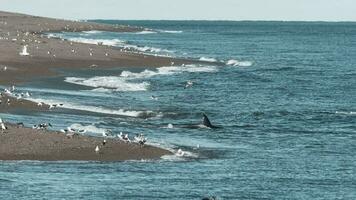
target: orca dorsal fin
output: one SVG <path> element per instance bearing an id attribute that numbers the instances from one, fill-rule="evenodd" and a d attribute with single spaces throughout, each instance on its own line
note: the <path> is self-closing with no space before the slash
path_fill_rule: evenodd
<path id="1" fill-rule="evenodd" d="M 214 127 L 211 123 L 209 119 L 206 114 L 203 113 L 203 125 L 210 128 Z"/>

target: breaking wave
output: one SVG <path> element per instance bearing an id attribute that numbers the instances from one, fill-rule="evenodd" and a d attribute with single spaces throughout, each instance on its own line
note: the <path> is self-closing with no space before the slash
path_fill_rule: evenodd
<path id="1" fill-rule="evenodd" d="M 247 67 L 252 66 L 253 64 L 253 62 L 249 61 L 240 61 L 232 59 L 230 61 L 229 59 L 226 63 L 227 65 L 232 66 Z"/>
<path id="2" fill-rule="evenodd" d="M 147 69 L 141 72 L 137 73 L 132 72 L 128 71 L 123 71 L 120 76 L 123 77 L 131 79 L 141 79 L 148 78 L 159 75 L 171 75 L 179 73 L 187 72 L 191 73 L 198 72 L 217 72 L 218 68 L 215 66 L 210 66 L 190 65 L 185 65 L 183 66 L 170 66 L 157 68 L 156 70 L 147 70 Z"/>
<path id="3" fill-rule="evenodd" d="M 88 105 L 83 105 L 66 102 L 62 102 L 57 100 L 44 99 L 34 98 L 25 98 L 30 101 L 39 103 L 41 102 L 48 105 L 58 104 L 64 104 L 60 107 L 63 108 L 73 110 L 85 111 L 95 113 L 113 115 L 121 116 L 134 117 L 146 117 L 155 116 L 155 113 L 152 111 L 137 111 L 133 110 L 117 109 L 116 110 L 108 108 Z"/>
<path id="4" fill-rule="evenodd" d="M 136 83 L 131 82 L 127 82 L 125 78 L 113 76 L 95 76 L 97 77 L 87 78 L 69 77 L 65 78 L 65 82 L 71 83 L 74 84 L 87 86 L 91 87 L 96 88 L 99 90 L 109 89 L 117 91 L 146 91 L 150 84 L 146 82 Z"/>
<path id="5" fill-rule="evenodd" d="M 99 128 L 93 125 L 84 125 L 77 123 L 70 125 L 70 128 L 77 130 L 84 130 L 86 132 L 93 133 L 102 134 L 108 131 L 106 130 L 108 129 Z"/>
<path id="6" fill-rule="evenodd" d="M 214 58 L 202 57 L 198 60 L 202 61 L 211 62 L 216 62 L 218 61 Z"/>

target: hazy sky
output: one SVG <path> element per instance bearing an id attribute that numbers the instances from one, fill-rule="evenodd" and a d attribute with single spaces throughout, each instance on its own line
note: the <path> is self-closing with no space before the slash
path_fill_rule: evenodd
<path id="1" fill-rule="evenodd" d="M 356 21 L 356 0 L 99 0 L 0 0 L 0 10 L 19 12 L 44 16 L 72 19 L 173 19 L 192 19 L 215 20 L 272 20 L 325 21 Z"/>

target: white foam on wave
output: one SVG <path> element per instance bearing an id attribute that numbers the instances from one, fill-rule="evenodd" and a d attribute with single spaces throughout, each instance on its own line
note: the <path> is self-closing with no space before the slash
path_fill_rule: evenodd
<path id="1" fill-rule="evenodd" d="M 35 98 L 26 98 L 27 100 L 39 103 L 41 102 L 48 105 L 58 104 L 62 104 L 64 105 L 60 107 L 63 108 L 67 108 L 65 109 L 84 111 L 95 113 L 105 114 L 112 115 L 124 116 L 131 117 L 137 117 L 149 115 L 151 115 L 154 113 L 151 111 L 134 111 L 121 109 L 115 110 L 107 108 L 87 105 L 82 105 L 66 102 L 64 102 L 56 100 L 45 99 Z"/>
<path id="2" fill-rule="evenodd" d="M 122 46 L 124 43 L 125 42 L 118 39 L 92 39 L 81 37 L 71 37 L 73 38 L 68 38 L 69 41 L 81 43 L 92 44 L 96 44 L 96 45 L 100 44 L 110 46 Z"/>
<path id="3" fill-rule="evenodd" d="M 135 32 L 135 34 L 153 34 L 157 33 L 157 32 L 149 30 L 145 30 L 140 32 Z"/>
<path id="4" fill-rule="evenodd" d="M 147 70 L 147 69 L 141 72 L 137 73 L 132 72 L 128 71 L 123 71 L 120 76 L 123 77 L 131 79 L 141 79 L 148 78 L 159 75 L 171 75 L 184 72 L 194 73 L 195 72 L 215 72 L 219 69 L 215 66 L 208 66 L 190 65 L 186 65 L 184 66 L 169 66 L 157 68 L 156 70 Z"/>
<path id="5" fill-rule="evenodd" d="M 188 159 L 197 158 L 199 157 L 199 155 L 195 153 L 189 151 L 185 151 L 181 150 L 179 153 L 179 150 L 173 149 L 166 149 L 174 153 L 171 155 L 165 155 L 161 157 L 162 160 L 169 161 L 184 161 Z"/>
<path id="6" fill-rule="evenodd" d="M 356 115 L 356 112 L 352 111 L 347 112 L 343 111 L 338 111 L 334 112 L 337 114 L 350 115 Z"/>
<path id="7" fill-rule="evenodd" d="M 202 57 L 198 60 L 202 61 L 209 62 L 216 62 L 218 61 L 214 58 Z"/>
<path id="8" fill-rule="evenodd" d="M 174 52 L 169 50 L 158 48 L 146 46 L 140 47 L 142 46 L 130 45 L 124 45 L 123 48 L 127 49 L 131 49 L 130 48 L 138 51 L 152 53 L 158 53 L 163 52 L 168 53 L 172 53 Z"/>
<path id="9" fill-rule="evenodd" d="M 111 95 L 105 94 L 97 94 L 97 93 L 86 90 L 76 91 L 78 90 L 62 90 L 58 89 L 40 88 L 29 88 L 25 87 L 23 88 L 21 87 L 17 88 L 17 89 L 23 92 L 39 93 L 52 94 L 57 94 L 73 96 L 84 96 L 95 97 L 95 96 L 99 97 L 108 96 L 108 97 Z"/>
<path id="10" fill-rule="evenodd" d="M 253 62 L 249 61 L 240 61 L 232 59 L 230 61 L 229 59 L 226 63 L 227 65 L 234 66 L 244 67 L 248 67 L 253 65 Z"/>
<path id="11" fill-rule="evenodd" d="M 89 30 L 91 31 L 83 31 L 83 33 L 90 34 L 96 34 L 103 33 L 103 31 L 93 30 Z"/>
<path id="12" fill-rule="evenodd" d="M 141 46 L 130 44 L 129 44 L 125 41 L 117 39 L 95 39 L 83 37 L 66 37 L 60 34 L 49 34 L 46 36 L 51 37 L 62 38 L 67 40 L 70 41 L 79 43 L 92 44 L 100 45 L 113 46 L 122 48 L 126 50 L 136 51 L 144 53 L 152 54 L 156 54 L 158 53 L 163 54 L 167 54 L 174 53 L 174 51 L 158 48 L 157 47 Z M 134 34 L 148 34 L 148 32 L 156 33 L 152 31 L 142 31 Z M 88 33 L 83 32 L 82 34 L 88 35 Z M 91 32 L 92 34 L 95 33 L 100 33 L 98 32 Z"/>
<path id="13" fill-rule="evenodd" d="M 178 33 L 183 33 L 183 31 L 171 30 L 159 30 L 160 32 L 165 33 L 177 34 Z"/>
<path id="14" fill-rule="evenodd" d="M 147 69 L 141 72 L 135 73 L 137 72 L 124 71 L 118 76 L 98 76 L 89 78 L 73 77 L 66 77 L 64 81 L 69 83 L 86 86 L 94 88 L 92 91 L 101 92 L 107 92 L 116 91 L 120 92 L 129 91 L 147 91 L 151 83 L 145 81 L 137 83 L 132 81 L 136 79 L 146 79 L 154 76 L 161 75 L 171 75 L 186 72 L 192 73 L 203 72 L 215 72 L 219 69 L 215 66 L 184 65 L 186 66 L 170 66 L 157 68 L 156 70 L 149 70 Z"/>
<path id="15" fill-rule="evenodd" d="M 146 91 L 150 84 L 146 82 L 137 83 L 127 82 L 125 78 L 113 76 L 98 76 L 90 78 L 69 77 L 65 78 L 65 82 L 71 83 L 74 84 L 87 86 L 97 88 L 97 91 L 102 90 L 109 89 L 117 91 Z"/>
<path id="16" fill-rule="evenodd" d="M 93 125 L 83 125 L 78 123 L 74 123 L 69 127 L 75 130 L 84 130 L 86 132 L 91 133 L 102 134 L 107 132 L 107 129 L 99 128 Z"/>

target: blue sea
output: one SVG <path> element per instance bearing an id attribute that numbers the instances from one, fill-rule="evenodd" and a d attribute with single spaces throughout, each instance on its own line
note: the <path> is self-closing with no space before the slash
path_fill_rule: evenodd
<path id="1" fill-rule="evenodd" d="M 102 23 L 142 26 L 148 29 L 138 33 L 119 33 L 95 31 L 76 33 L 51 33 L 50 36 L 63 38 L 68 40 L 91 43 L 97 42 L 156 56 L 180 57 L 208 61 L 205 65 L 176 65 L 154 68 L 143 66 L 106 69 L 94 68 L 86 70 L 63 70 L 60 77 L 39 79 L 24 85 L 18 85 L 18 91 L 28 91 L 32 93 L 31 100 L 49 103 L 64 103 L 63 108 L 44 113 L 28 113 L 21 111 L 0 114 L 3 119 L 14 122 L 22 121 L 28 126 L 46 121 L 54 125 L 53 129 L 58 130 L 69 126 L 87 130 L 87 134 L 99 136 L 106 130 L 128 133 L 132 136 L 137 133 L 144 133 L 150 144 L 169 149 L 174 153 L 181 149 L 185 155 L 166 156 L 159 160 L 150 160 L 115 162 L 74 162 L 0 161 L 0 196 L 4 199 L 183 199 L 200 199 L 213 196 L 224 199 L 356 199 L 356 23 L 293 22 L 155 21 L 131 21 L 97 20 Z M 185 125 L 201 123 L 202 113 L 207 114 L 213 124 L 223 128 L 217 129 L 198 128 L 192 129 Z M 188 80 L 194 83 L 192 87 L 184 88 Z M 226 64 L 217 65 L 215 61 Z"/>

